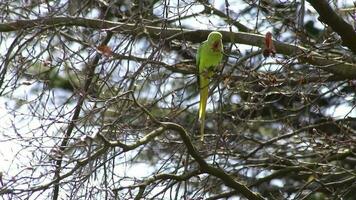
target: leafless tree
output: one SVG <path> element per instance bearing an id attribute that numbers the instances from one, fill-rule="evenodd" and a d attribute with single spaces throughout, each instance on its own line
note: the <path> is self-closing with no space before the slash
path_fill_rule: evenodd
<path id="1" fill-rule="evenodd" d="M 1 151 L 0 194 L 3 199 L 252 199 L 354 199 L 356 187 L 356 116 L 355 105 L 356 77 L 356 7 L 350 0 L 333 1 L 321 0 L 225 0 L 217 1 L 195 0 L 69 0 L 65 1 L 41 0 L 8 0 L 0 2 L 1 19 L 0 28 L 1 51 L 0 64 Z M 205 142 L 199 140 L 197 113 L 199 95 L 196 75 L 195 54 L 198 46 L 213 29 L 223 33 L 224 59 L 210 83 L 210 96 L 207 114 Z"/>

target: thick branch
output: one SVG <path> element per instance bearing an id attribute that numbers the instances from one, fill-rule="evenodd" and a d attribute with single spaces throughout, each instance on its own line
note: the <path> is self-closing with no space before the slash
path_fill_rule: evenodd
<path id="1" fill-rule="evenodd" d="M 169 122 L 162 122 L 162 126 L 163 124 L 167 129 L 171 129 L 176 131 L 178 132 L 187 148 L 188 152 L 198 163 L 200 165 L 201 171 L 207 173 L 216 177 L 220 179 L 228 186 L 235 189 L 235 190 L 244 195 L 247 199 L 254 200 L 263 200 L 264 198 L 257 193 L 255 193 L 252 191 L 247 187 L 245 185 L 238 182 L 230 175 L 224 172 L 222 169 L 214 167 L 208 164 L 199 154 L 191 142 L 191 141 L 187 133 L 184 128 L 177 124 Z"/>
<path id="2" fill-rule="evenodd" d="M 14 22 L 4 23 L 0 24 L 0 32 L 8 32 L 26 29 L 32 29 L 40 27 L 50 28 L 64 26 L 78 26 L 102 30 L 109 30 L 125 34 L 130 34 L 135 35 L 142 34 L 146 34 L 155 39 L 166 38 L 166 41 L 170 41 L 174 39 L 178 39 L 190 41 L 194 43 L 199 43 L 207 37 L 211 30 L 193 30 L 174 28 L 169 28 L 163 29 L 160 27 L 142 25 L 142 27 L 132 24 L 102 20 L 82 18 L 62 17 L 54 17 L 50 18 L 43 18 L 31 20 L 19 20 Z M 322 69 L 333 74 L 344 78 L 345 79 L 356 79 L 356 64 L 333 60 L 331 59 L 325 58 L 321 55 L 306 48 L 281 42 L 274 41 L 275 46 L 278 53 L 289 56 L 294 56 L 299 55 L 303 61 L 317 66 L 323 66 Z M 259 47 L 263 46 L 264 36 L 250 33 L 239 32 L 219 31 L 223 34 L 224 42 L 231 42 Z"/>
<path id="3" fill-rule="evenodd" d="M 327 2 L 326 0 L 307 0 L 314 8 L 319 14 L 320 15 L 319 19 L 320 21 L 325 23 L 331 27 L 335 32 L 339 34 L 342 39 L 344 45 L 346 46 L 356 54 L 356 33 L 352 26 L 343 20 L 330 6 Z"/>

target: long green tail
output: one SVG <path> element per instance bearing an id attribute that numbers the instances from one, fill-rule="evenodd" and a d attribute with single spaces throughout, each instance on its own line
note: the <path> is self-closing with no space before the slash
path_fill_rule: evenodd
<path id="1" fill-rule="evenodd" d="M 200 130 L 201 137 L 201 141 L 205 140 L 204 139 L 205 118 L 206 112 L 206 108 L 208 96 L 208 86 L 209 80 L 201 76 L 200 79 L 200 95 L 199 112 Z"/>

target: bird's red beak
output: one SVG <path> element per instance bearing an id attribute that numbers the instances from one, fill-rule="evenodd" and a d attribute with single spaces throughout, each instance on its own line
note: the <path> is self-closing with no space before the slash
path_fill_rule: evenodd
<path id="1" fill-rule="evenodd" d="M 213 48 L 212 46 L 213 51 L 220 51 L 220 43 L 221 42 L 217 41 L 213 43 Z"/>

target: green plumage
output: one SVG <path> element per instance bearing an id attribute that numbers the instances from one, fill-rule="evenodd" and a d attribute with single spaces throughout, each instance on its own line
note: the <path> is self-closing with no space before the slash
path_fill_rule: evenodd
<path id="1" fill-rule="evenodd" d="M 206 107 L 208 97 L 209 85 L 210 78 L 213 76 L 214 70 L 219 64 L 221 61 L 223 56 L 223 52 L 222 37 L 221 33 L 213 31 L 209 34 L 206 41 L 202 42 L 198 50 L 196 58 L 196 63 L 199 70 L 199 87 L 200 93 L 199 114 L 200 128 L 201 140 L 205 140 L 204 139 L 205 117 Z"/>

